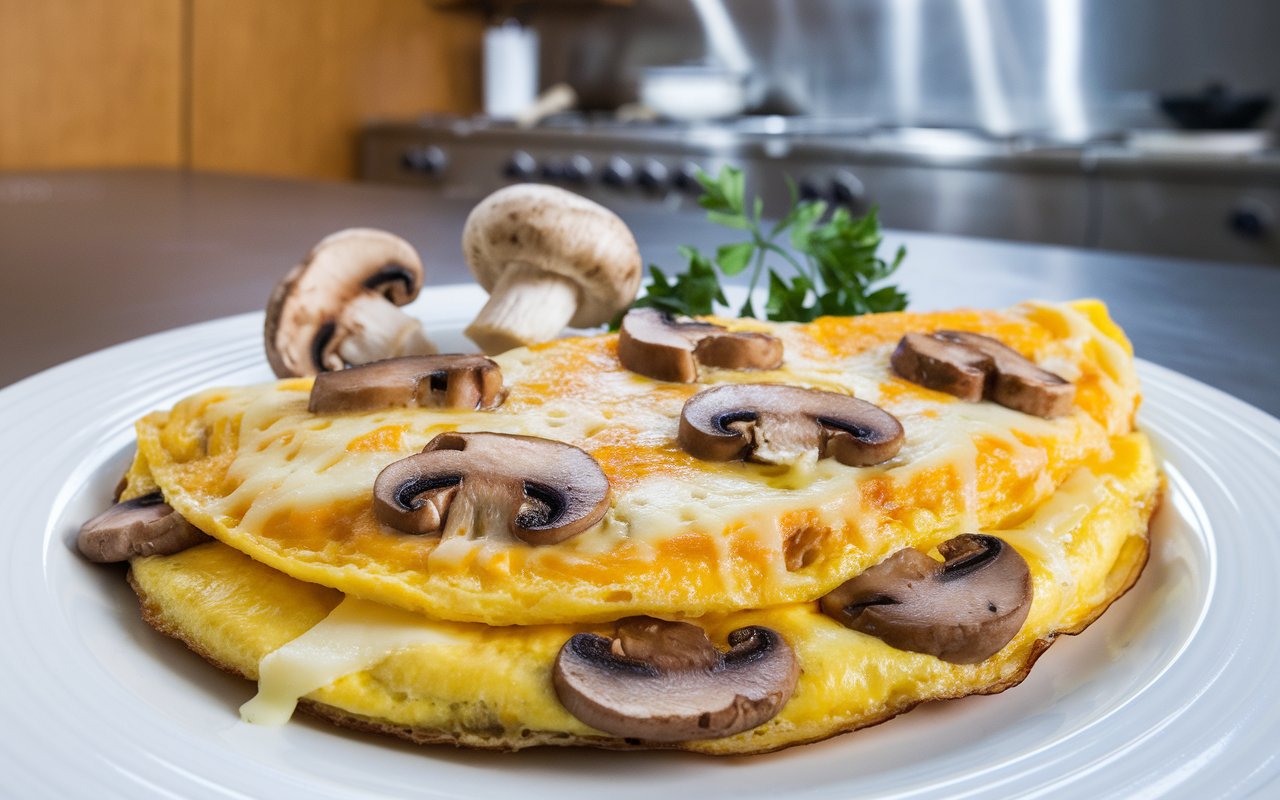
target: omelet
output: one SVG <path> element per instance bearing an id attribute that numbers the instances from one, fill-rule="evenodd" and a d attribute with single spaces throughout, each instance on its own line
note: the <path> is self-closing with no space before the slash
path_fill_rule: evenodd
<path id="1" fill-rule="evenodd" d="M 1056 635 L 1080 632 L 1137 580 L 1148 553 L 1147 525 L 1159 498 L 1160 480 L 1146 437 L 1132 428 L 1140 396 L 1129 342 L 1096 300 L 1067 304 L 1028 303 L 1012 309 L 820 319 L 805 325 L 710 319 L 729 332 L 773 337 L 782 343 L 782 364 L 748 371 L 703 363 L 691 383 L 656 380 L 627 367 L 613 335 L 561 340 L 495 357 L 504 382 L 500 397 L 467 410 L 403 407 L 316 411 L 312 378 L 204 392 L 138 422 L 139 449 L 122 498 L 159 493 L 178 514 L 215 540 L 169 555 L 134 556 L 129 574 L 148 621 L 223 668 L 259 682 L 259 696 L 242 710 L 248 720 L 286 720 L 295 704 L 341 724 L 427 742 L 497 749 L 582 744 L 608 748 L 665 747 L 715 754 L 762 753 L 875 724 L 925 701 L 1001 691 L 1019 682 Z M 861 403 L 896 422 L 895 442 L 866 463 L 823 441 L 817 449 L 757 434 L 748 455 L 709 456 L 690 444 L 690 408 L 724 386 L 748 388 L 755 398 L 798 388 L 826 403 Z M 894 364 L 906 334 L 989 336 L 1071 387 L 1067 400 L 1043 415 L 927 387 Z M 422 476 L 397 482 L 397 492 L 433 499 L 404 505 L 405 514 L 434 520 L 419 531 L 384 512 L 376 487 L 400 465 L 444 457 L 455 464 L 483 446 L 526 494 L 503 525 L 483 503 L 462 504 L 463 488 Z M 542 518 L 559 512 L 534 478 L 522 479 L 524 442 L 550 442 L 599 472 L 583 525 L 547 538 Z M 998 561 L 1018 589 L 974 595 L 1006 633 L 973 647 L 990 621 L 965 618 L 946 629 L 893 618 L 914 601 L 891 587 L 938 585 L 945 594 Z M 746 417 L 727 411 L 713 427 L 729 434 Z M 641 708 L 640 696 L 664 697 L 658 710 Z M 834 432 L 868 439 L 856 424 Z M 503 496 L 492 476 L 483 489 Z"/>
<path id="2" fill-rule="evenodd" d="M 165 498 L 182 516 L 224 543 L 294 578 L 335 588 L 349 595 L 454 621 L 506 625 L 607 621 L 632 614 L 690 617 L 815 599 L 904 546 L 928 550 L 959 533 L 1013 525 L 1044 501 L 1080 466 L 1109 452 L 1114 437 L 1130 432 L 1139 394 L 1129 345 L 1098 303 L 1030 304 L 1008 311 L 826 318 L 804 325 L 725 320 L 732 327 L 773 334 L 785 344 L 785 361 L 775 371 L 706 369 L 698 384 L 671 383 L 640 376 L 620 364 L 616 335 L 562 340 L 497 356 L 507 392 L 494 410 L 382 409 L 356 413 L 312 414 L 308 409 L 310 378 L 204 392 L 141 420 L 138 446 Z M 612 498 L 601 524 L 564 542 L 532 547 L 498 531 L 468 529 L 430 538 L 391 531 L 376 515 L 369 491 L 387 465 L 418 453 L 440 433 L 479 431 L 540 437 L 566 443 L 591 455 L 607 479 Z M 873 466 L 851 467 L 834 459 L 801 458 L 782 464 L 708 461 L 690 454 L 677 439 L 683 405 L 702 389 L 733 383 L 784 384 L 857 397 L 894 415 L 906 433 L 897 456 Z M 904 333 L 942 328 L 989 334 L 1074 383 L 1073 412 L 1047 420 L 989 402 L 971 403 L 911 383 L 893 372 L 889 354 Z"/>

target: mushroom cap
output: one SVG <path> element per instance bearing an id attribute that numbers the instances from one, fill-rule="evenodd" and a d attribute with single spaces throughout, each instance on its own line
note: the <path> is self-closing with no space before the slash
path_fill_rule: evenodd
<path id="1" fill-rule="evenodd" d="M 782 340 L 768 334 L 745 332 L 730 332 L 721 326 L 699 321 L 677 320 L 655 308 L 633 308 L 624 316 L 619 330 L 618 355 L 623 366 L 632 371 L 658 380 L 689 383 L 698 380 L 697 364 L 732 369 L 774 369 L 781 365 L 783 354 Z"/>
<path id="2" fill-rule="evenodd" d="M 506 526 L 511 536 L 534 545 L 559 543 L 588 529 L 601 521 L 609 506 L 609 483 L 595 459 L 580 449 L 558 441 L 527 436 L 492 433 L 449 433 L 437 434 L 420 453 L 389 464 L 374 481 L 374 513 L 382 523 L 403 532 L 417 535 L 444 533 L 451 513 L 479 513 L 479 519 Z M 489 531 L 475 530 L 473 535 L 486 535 Z"/>
<path id="3" fill-rule="evenodd" d="M 979 402 L 983 396 L 991 361 L 988 356 L 956 343 L 925 333 L 907 333 L 901 339 L 891 357 L 891 365 L 896 373 L 907 380 L 934 390 L 944 392 L 970 402 Z"/>
<path id="4" fill-rule="evenodd" d="M 568 711 L 584 723 L 609 734 L 655 742 L 672 742 L 726 737 L 759 726 L 776 715 L 793 694 L 800 669 L 790 645 L 772 629 L 756 626 L 737 629 L 728 636 L 729 651 L 722 653 L 716 649 L 702 629 L 689 623 L 637 617 L 620 620 L 614 640 L 588 633 L 571 636 L 557 656 L 553 676 L 557 696 Z"/>
<path id="5" fill-rule="evenodd" d="M 815 449 L 819 458 L 831 457 L 848 466 L 869 466 L 889 460 L 898 453 L 905 437 L 902 425 L 892 414 L 866 401 L 838 393 L 776 384 L 722 384 L 705 390 L 691 397 L 682 408 L 678 434 L 680 445 L 693 456 L 707 460 L 724 461 L 742 458 L 773 461 L 766 453 L 798 454 Z"/>
<path id="6" fill-rule="evenodd" d="M 77 547 L 84 556 L 93 562 L 108 563 L 125 561 L 137 556 L 168 555 L 179 552 L 210 538 L 186 520 L 164 501 L 159 491 L 118 503 L 99 515 L 83 524 L 77 538 Z"/>
<path id="7" fill-rule="evenodd" d="M 1055 373 L 1045 370 L 995 338 L 966 331 L 941 330 L 934 334 L 939 339 L 967 347 L 990 358 L 994 375 L 988 380 L 987 394 L 994 402 L 1022 412 L 1046 418 L 1063 415 L 1070 411 L 1075 395 L 1074 385 Z"/>
<path id="8" fill-rule="evenodd" d="M 491 409 L 501 404 L 502 374 L 497 364 L 487 357 L 470 354 L 447 354 L 393 358 L 317 375 L 310 394 L 309 409 L 311 413 L 342 413 L 406 407 L 443 408 L 463 410 Z"/>
<path id="9" fill-rule="evenodd" d="M 276 376 L 282 378 L 314 375 L 327 370 L 321 359 L 341 332 L 336 330 L 336 322 L 344 307 L 357 296 L 366 293 L 378 294 L 399 307 L 415 299 L 422 286 L 424 271 L 419 255 L 408 242 L 386 231 L 364 228 L 352 228 L 333 233 L 319 242 L 302 262 L 293 268 L 274 289 L 268 303 L 264 333 L 267 357 Z"/>
<path id="10" fill-rule="evenodd" d="M 1029 569 L 1021 554 L 1000 539 L 991 535 L 963 534 L 938 545 L 945 562 L 939 562 L 913 548 L 904 548 L 824 596 L 819 603 L 823 612 L 850 628 L 875 636 L 898 649 L 926 653 L 953 663 L 978 663 L 997 653 L 1018 633 L 1030 610 L 1034 590 Z"/>
<path id="11" fill-rule="evenodd" d="M 463 236 L 463 253 L 478 282 L 490 293 L 508 267 L 522 264 L 565 277 L 579 288 L 579 305 L 569 323 L 575 327 L 589 327 L 605 323 L 634 299 L 641 279 L 641 258 L 634 236 L 624 222 L 609 209 L 576 194 L 556 187 L 533 184 L 518 184 L 495 191 L 474 208 L 466 220 Z"/>
<path id="12" fill-rule="evenodd" d="M 1047 418 L 1069 413 L 1074 401 L 1075 386 L 1059 376 L 1039 367 L 1016 351 L 994 338 L 966 331 L 941 330 L 931 334 L 909 333 L 903 336 L 891 357 L 892 368 L 900 377 L 931 389 L 948 393 L 970 402 L 977 402 L 985 397 L 1014 410 Z"/>

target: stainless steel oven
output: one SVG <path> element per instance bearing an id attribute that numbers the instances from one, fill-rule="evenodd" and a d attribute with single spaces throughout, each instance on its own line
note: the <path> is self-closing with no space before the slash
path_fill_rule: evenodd
<path id="1" fill-rule="evenodd" d="M 1226 158 L 1212 154 L 1156 156 L 1113 143 L 1066 146 L 1024 137 L 994 137 L 967 130 L 879 128 L 857 119 L 790 117 L 750 117 L 710 124 L 621 123 L 608 116 L 565 115 L 528 130 L 484 119 L 440 116 L 370 125 L 361 138 L 361 175 L 365 180 L 419 186 L 474 200 L 512 181 L 539 181 L 561 185 L 618 209 L 639 206 L 696 212 L 696 170 L 714 172 L 727 163 L 744 169 L 749 191 L 764 196 L 768 212 L 781 213 L 792 190 L 861 212 L 877 204 L 887 225 L 897 228 L 1217 260 L 1280 263 L 1280 152 Z"/>

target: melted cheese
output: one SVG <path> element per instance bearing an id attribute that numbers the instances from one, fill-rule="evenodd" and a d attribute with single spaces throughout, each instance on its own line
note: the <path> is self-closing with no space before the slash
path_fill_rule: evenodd
<path id="1" fill-rule="evenodd" d="M 460 639 L 443 626 L 417 614 L 348 597 L 322 621 L 300 636 L 262 658 L 258 666 L 259 688 L 257 695 L 240 708 L 241 718 L 248 722 L 265 725 L 282 725 L 289 720 L 299 699 L 348 675 L 369 669 L 398 652 L 411 648 L 459 644 Z"/>
<path id="2" fill-rule="evenodd" d="M 337 607 L 337 593 L 287 577 L 215 541 L 171 556 L 137 559 L 132 566 L 135 583 L 164 630 L 177 633 L 214 661 L 252 677 L 261 672 L 260 696 L 283 695 L 285 705 L 275 705 L 277 720 L 303 690 L 310 701 L 368 720 L 431 737 L 476 745 L 509 747 L 586 741 L 616 745 L 569 714 L 556 698 L 551 677 L 556 653 L 571 636 L 583 630 L 612 636 L 613 626 L 582 624 L 495 627 L 437 621 L 348 599 Z M 683 748 L 719 754 L 755 752 L 812 740 L 878 721 L 922 701 L 994 690 L 1020 678 L 1044 641 L 1059 632 L 1076 632 L 1128 586 L 1112 582 L 1115 574 L 1128 575 L 1145 559 L 1147 523 L 1154 506 L 1158 480 L 1145 436 L 1116 436 L 1109 457 L 1076 469 L 1048 501 L 1011 529 L 984 531 L 1004 538 L 1026 558 L 1034 583 L 1034 601 L 1022 631 L 1000 652 L 980 664 L 950 664 L 928 655 L 897 650 L 874 637 L 843 628 L 808 603 L 706 616 L 695 620 L 722 649 L 731 631 L 752 624 L 775 629 L 793 647 L 801 668 L 795 693 L 775 718 L 755 729 L 731 737 L 681 744 Z M 298 671 L 280 672 L 277 665 L 292 662 Z"/>
<path id="3" fill-rule="evenodd" d="M 499 356 L 509 394 L 502 407 L 490 413 L 407 409 L 319 417 L 306 412 L 309 380 L 206 392 L 139 423 L 139 446 L 171 505 L 215 537 L 288 574 L 360 597 L 455 620 L 505 624 L 608 620 L 635 613 L 690 616 L 813 599 L 904 545 L 929 549 L 957 533 L 1017 522 L 1082 465 L 1110 454 L 1112 438 L 1128 432 L 1139 395 L 1127 344 L 1094 303 L 1077 307 L 1033 304 L 1008 312 L 961 312 L 820 319 L 809 325 L 750 324 L 781 336 L 787 352 L 783 369 L 765 372 L 709 370 L 703 382 L 774 381 L 854 394 L 886 408 L 903 422 L 907 439 L 897 458 L 873 468 L 852 468 L 827 460 L 782 466 L 698 461 L 678 448 L 676 433 L 681 406 L 700 386 L 656 382 L 624 370 L 616 359 L 616 336 L 564 340 Z M 371 486 L 386 464 L 417 452 L 437 434 L 449 430 L 515 433 L 563 440 L 591 452 L 609 478 L 613 502 L 602 524 L 561 544 L 534 548 L 493 529 L 437 538 L 401 535 L 381 526 L 372 515 Z M 962 328 L 997 336 L 1029 356 L 1077 375 L 1078 412 L 1046 421 L 989 403 L 964 403 L 893 376 L 888 356 L 903 331 Z"/>

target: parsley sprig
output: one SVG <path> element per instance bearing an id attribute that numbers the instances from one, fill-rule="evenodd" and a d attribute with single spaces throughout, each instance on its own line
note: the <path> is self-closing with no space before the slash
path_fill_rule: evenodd
<path id="1" fill-rule="evenodd" d="M 718 247 L 713 259 L 692 247 L 679 248 L 688 265 L 685 271 L 670 278 L 658 265 L 650 265 L 651 282 L 632 307 L 654 307 L 675 315 L 694 316 L 715 313 L 716 306 L 729 307 L 720 282 L 721 276 L 734 276 L 751 269 L 747 301 L 737 311 L 739 316 L 757 317 L 752 296 L 761 278 L 767 275 L 768 293 L 764 311 L 769 320 L 806 322 L 823 315 L 853 315 L 905 309 L 908 297 L 894 285 L 879 285 L 901 265 L 906 251 L 900 246 L 891 261 L 877 255 L 883 236 L 875 207 L 864 217 L 853 217 L 845 208 L 838 208 L 827 218 L 828 205 L 821 201 L 798 201 L 793 186 L 790 211 L 766 230 L 761 197 L 755 197 L 748 211 L 744 195 L 744 180 L 741 170 L 725 166 L 715 178 L 703 172 L 696 176 L 704 191 L 699 200 L 710 221 L 748 235 L 746 240 Z M 785 233 L 790 249 L 779 243 Z"/>

